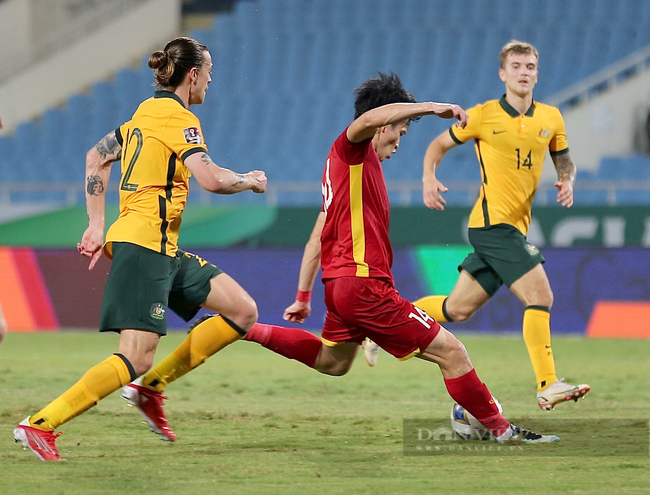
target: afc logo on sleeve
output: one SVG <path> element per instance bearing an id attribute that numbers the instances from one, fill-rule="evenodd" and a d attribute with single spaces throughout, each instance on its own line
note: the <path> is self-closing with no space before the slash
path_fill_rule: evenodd
<path id="1" fill-rule="evenodd" d="M 197 127 L 190 127 L 183 129 L 184 136 L 187 143 L 192 144 L 196 144 L 200 145 L 203 144 L 201 133 Z"/>

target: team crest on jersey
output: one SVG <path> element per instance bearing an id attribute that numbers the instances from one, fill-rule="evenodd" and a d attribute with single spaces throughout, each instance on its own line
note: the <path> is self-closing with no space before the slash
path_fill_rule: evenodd
<path id="1" fill-rule="evenodd" d="M 540 131 L 538 136 L 544 138 L 549 137 L 551 133 L 549 130 L 542 128 Z"/>
<path id="2" fill-rule="evenodd" d="M 152 318 L 159 320 L 163 320 L 165 318 L 166 310 L 164 305 L 160 303 L 154 303 L 151 308 L 151 309 L 150 313 Z"/>
<path id="3" fill-rule="evenodd" d="M 184 135 L 187 143 L 192 144 L 196 144 L 200 145 L 203 144 L 202 137 L 200 131 L 197 127 L 189 127 L 184 129 L 183 130 Z"/>
<path id="4" fill-rule="evenodd" d="M 536 246 L 529 243 L 527 243 L 527 249 L 530 255 L 533 256 L 539 254 L 539 250 Z"/>

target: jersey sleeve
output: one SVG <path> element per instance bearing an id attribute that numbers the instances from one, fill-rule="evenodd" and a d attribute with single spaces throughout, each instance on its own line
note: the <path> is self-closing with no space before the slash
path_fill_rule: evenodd
<path id="1" fill-rule="evenodd" d="M 358 143 L 352 143 L 347 136 L 347 127 L 334 143 L 333 148 L 341 160 L 350 165 L 354 165 L 362 163 L 364 161 L 371 138 Z"/>
<path id="2" fill-rule="evenodd" d="M 562 115 L 558 109 L 555 110 L 557 111 L 556 118 L 556 131 L 549 144 L 549 151 L 552 156 L 556 156 L 564 154 L 569 152 L 569 149 L 566 135 L 565 124 Z"/>
<path id="3" fill-rule="evenodd" d="M 479 138 L 480 136 L 480 129 L 482 113 L 482 107 L 478 105 L 467 110 L 468 117 L 468 122 L 465 128 L 461 128 L 458 124 L 452 126 L 449 130 L 450 135 L 457 144 L 463 144 L 469 140 Z"/>
<path id="4" fill-rule="evenodd" d="M 128 128 L 130 121 L 123 124 L 116 129 L 115 130 L 116 139 L 119 145 L 123 147 L 124 145 L 123 140 L 124 142 L 124 137 L 128 132 Z"/>
<path id="5" fill-rule="evenodd" d="M 165 130 L 164 137 L 164 144 L 170 148 L 179 157 L 184 161 L 190 156 L 195 153 L 202 152 L 207 152 L 207 147 L 204 142 L 203 136 L 199 120 L 191 112 L 179 112 L 172 115 Z"/>

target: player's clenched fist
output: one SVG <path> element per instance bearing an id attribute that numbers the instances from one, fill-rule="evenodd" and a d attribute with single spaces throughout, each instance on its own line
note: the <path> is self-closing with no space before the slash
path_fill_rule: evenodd
<path id="1" fill-rule="evenodd" d="M 251 182 L 251 190 L 256 193 L 264 193 L 266 190 L 268 180 L 266 176 L 264 171 L 255 170 L 246 174 Z"/>

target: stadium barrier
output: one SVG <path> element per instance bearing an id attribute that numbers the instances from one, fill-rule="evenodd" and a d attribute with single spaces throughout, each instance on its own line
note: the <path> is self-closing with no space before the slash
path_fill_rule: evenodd
<path id="1" fill-rule="evenodd" d="M 650 250 L 643 248 L 613 248 L 593 247 L 549 248 L 542 250 L 546 260 L 545 267 L 555 295 L 555 303 L 551 313 L 553 331 L 559 333 L 584 334 L 589 327 L 589 336 L 626 337 L 644 337 L 642 333 L 631 335 L 627 329 L 639 326 L 639 317 L 628 310 L 639 303 L 644 312 L 650 303 Z M 88 260 L 78 255 L 75 249 L 6 248 L 0 248 L 0 302 L 5 312 L 10 331 L 56 330 L 60 328 L 97 328 L 104 286 L 111 263 L 103 257 L 93 271 L 88 271 Z M 282 312 L 294 299 L 303 248 L 296 247 L 230 248 L 191 250 L 201 257 L 214 263 L 235 278 L 257 301 L 261 322 L 283 325 Z M 411 300 L 430 294 L 447 294 L 455 282 L 457 275 L 457 266 L 470 249 L 465 245 L 395 248 L 393 270 L 396 286 L 404 297 Z M 503 287 L 468 323 L 446 324 L 451 331 L 501 332 L 520 332 L 523 309 L 521 302 Z M 322 283 L 316 282 L 313 293 L 312 315 L 304 327 L 320 331 L 325 315 Z M 170 329 L 186 329 L 188 325 L 170 311 L 168 325 Z M 611 327 L 607 335 L 597 334 L 595 324 L 601 325 L 605 318 Z M 612 301 L 623 306 L 611 308 Z"/>
<path id="2" fill-rule="evenodd" d="M 259 247 L 291 246 L 303 246 L 310 235 L 320 207 L 210 206 L 193 204 L 188 206 L 184 214 L 180 242 L 183 247 L 221 247 L 239 245 Z M 528 234 L 528 240 L 539 247 L 600 246 L 608 247 L 639 246 L 650 247 L 650 209 L 640 206 L 598 207 L 575 207 L 568 209 L 555 206 L 534 208 L 533 217 Z M 405 247 L 429 244 L 465 244 L 470 208 L 448 207 L 442 212 L 420 207 L 407 208 L 393 207 L 391 213 L 391 239 L 394 246 Z M 0 245 L 37 247 L 42 248 L 74 248 L 87 226 L 86 207 L 77 206 L 0 224 Z M 117 206 L 109 205 L 106 212 L 106 224 L 110 225 L 118 216 Z"/>

